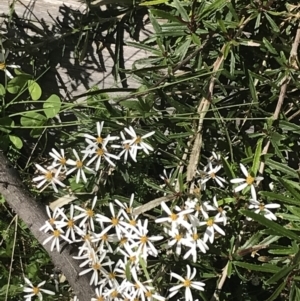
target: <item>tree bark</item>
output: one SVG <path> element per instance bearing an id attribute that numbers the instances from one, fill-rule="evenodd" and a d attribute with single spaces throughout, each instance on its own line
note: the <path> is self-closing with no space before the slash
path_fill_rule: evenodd
<path id="1" fill-rule="evenodd" d="M 50 235 L 38 230 L 48 219 L 44 206 L 37 202 L 32 196 L 22 182 L 16 170 L 11 165 L 5 156 L 0 151 L 0 192 L 3 196 L 9 205 L 19 216 L 26 224 L 31 232 L 41 244 Z M 50 256 L 53 263 L 57 268 L 59 268 L 66 277 L 80 301 L 90 301 L 93 294 L 93 290 L 89 283 L 89 279 L 86 275 L 79 277 L 80 268 L 78 262 L 71 256 L 71 246 L 64 247 L 60 254 L 56 250 L 51 253 L 50 248 L 51 243 L 47 243 L 44 247 Z"/>

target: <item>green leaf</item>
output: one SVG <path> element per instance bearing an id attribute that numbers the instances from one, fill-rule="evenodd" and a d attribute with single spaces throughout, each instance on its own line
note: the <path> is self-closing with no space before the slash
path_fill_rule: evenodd
<path id="1" fill-rule="evenodd" d="M 269 15 L 270 14 L 265 13 L 264 14 L 266 18 L 270 24 L 271 26 L 274 31 L 274 32 L 278 32 L 279 34 L 280 30 L 279 27 L 277 25 L 274 21 Z"/>
<path id="2" fill-rule="evenodd" d="M 227 1 L 225 0 L 217 0 L 215 1 L 209 5 L 205 7 L 198 17 L 199 21 L 200 20 L 206 17 L 210 14 L 216 12 L 214 11 L 223 9 L 223 7 L 227 5 Z M 205 1 L 204 3 L 206 3 Z M 207 3 L 209 3 L 208 1 Z"/>
<path id="3" fill-rule="evenodd" d="M 277 179 L 284 187 L 293 197 L 299 201 L 300 201 L 300 194 L 295 188 L 291 186 L 291 182 L 289 182 L 286 180 L 278 177 Z"/>
<path id="4" fill-rule="evenodd" d="M 248 210 L 240 210 L 241 214 L 245 215 L 256 221 L 262 225 L 263 225 L 268 229 L 272 230 L 278 235 L 284 237 L 288 237 L 297 241 L 300 242 L 300 236 L 295 233 L 283 227 L 277 223 L 270 220 L 261 215 Z"/>
<path id="5" fill-rule="evenodd" d="M 300 133 L 300 126 L 294 123 L 292 123 L 286 120 L 280 120 L 279 123 L 279 128 L 283 130 L 290 131 L 298 133 Z"/>
<path id="6" fill-rule="evenodd" d="M 149 1 L 145 1 L 138 4 L 141 6 L 152 6 L 162 4 L 167 2 L 170 0 L 153 0 Z"/>
<path id="7" fill-rule="evenodd" d="M 300 218 L 292 214 L 282 213 L 278 213 L 277 216 L 282 219 L 285 220 L 287 220 L 291 222 L 296 221 L 296 222 L 300 222 Z"/>
<path id="8" fill-rule="evenodd" d="M 9 138 L 10 140 L 14 145 L 17 149 L 21 149 L 23 146 L 23 144 L 22 140 L 18 137 L 17 136 L 9 135 Z"/>
<path id="9" fill-rule="evenodd" d="M 182 6 L 180 1 L 178 0 L 174 0 L 173 2 L 173 6 L 176 7 L 176 8 L 180 15 L 183 21 L 188 22 L 190 21 L 189 15 L 188 14 L 184 7 Z"/>
<path id="10" fill-rule="evenodd" d="M 162 31 L 161 27 L 157 20 L 154 16 L 150 14 L 149 17 L 152 25 L 154 29 L 155 33 L 161 33 Z"/>
<path id="11" fill-rule="evenodd" d="M 44 125 L 47 120 L 47 118 L 43 115 L 39 113 L 31 111 L 24 113 L 20 120 L 21 125 L 28 127 L 33 127 Z"/>
<path id="12" fill-rule="evenodd" d="M 262 150 L 262 145 L 263 139 L 259 139 L 257 143 L 256 150 L 254 156 L 252 167 L 252 172 L 253 172 L 255 176 L 259 168 L 260 162 L 260 158 Z"/>
<path id="13" fill-rule="evenodd" d="M 9 81 L 7 87 L 7 91 L 12 94 L 17 94 L 26 84 L 27 86 L 27 81 L 31 79 L 33 77 L 27 74 L 21 74 L 19 75 L 18 75 Z"/>
<path id="14" fill-rule="evenodd" d="M 255 87 L 252 75 L 252 72 L 249 71 L 248 73 L 249 75 L 249 86 L 251 95 L 254 102 L 258 102 L 257 92 Z"/>
<path id="15" fill-rule="evenodd" d="M 244 268 L 248 270 L 255 271 L 271 273 L 277 273 L 280 269 L 280 268 L 272 264 L 270 264 L 258 265 L 244 262 L 236 261 L 231 262 L 236 266 Z"/>
<path id="16" fill-rule="evenodd" d="M 289 197 L 282 194 L 278 194 L 273 192 L 262 191 L 258 193 L 263 197 L 265 197 L 271 200 L 277 200 L 283 203 L 288 204 L 299 206 L 300 206 L 300 202 L 297 200 Z"/>
<path id="17" fill-rule="evenodd" d="M 268 285 L 275 283 L 277 283 L 280 279 L 284 277 L 289 273 L 296 267 L 294 266 L 285 266 L 287 267 L 283 267 L 275 274 L 265 282 Z"/>
<path id="18" fill-rule="evenodd" d="M 57 95 L 53 94 L 44 102 L 43 107 L 44 111 L 47 118 L 52 118 L 56 116 L 59 112 L 61 107 L 61 101 L 59 97 Z"/>
<path id="19" fill-rule="evenodd" d="M 287 248 L 281 249 L 272 249 L 268 250 L 269 255 L 270 254 L 281 255 L 292 255 L 296 253 L 294 249 L 286 247 Z"/>
<path id="20" fill-rule="evenodd" d="M 39 85 L 36 81 L 32 80 L 28 80 L 28 88 L 30 95 L 32 99 L 32 100 L 36 100 L 40 99 L 42 92 L 42 91 Z"/>
<path id="21" fill-rule="evenodd" d="M 233 170 L 231 165 L 229 163 L 225 157 L 221 156 L 221 158 L 223 165 L 224 170 L 228 178 L 231 179 L 235 178 L 235 174 Z"/>
<path id="22" fill-rule="evenodd" d="M 5 96 L 6 92 L 5 88 L 1 83 L 0 85 L 0 96 Z"/>
<path id="23" fill-rule="evenodd" d="M 155 9 L 151 9 L 149 10 L 151 14 L 155 17 L 157 17 L 169 20 L 170 21 L 179 23 L 179 19 L 175 16 L 174 15 L 169 13 L 162 10 Z"/>
<path id="24" fill-rule="evenodd" d="M 290 176 L 294 178 L 298 178 L 298 176 L 297 171 L 290 167 L 285 164 L 280 163 L 269 158 L 266 158 L 266 165 L 273 169 L 280 171 L 285 174 Z"/>
<path id="25" fill-rule="evenodd" d="M 269 51 L 273 54 L 278 55 L 278 52 L 276 50 L 268 40 L 264 37 L 263 38 L 263 43 L 267 49 Z"/>

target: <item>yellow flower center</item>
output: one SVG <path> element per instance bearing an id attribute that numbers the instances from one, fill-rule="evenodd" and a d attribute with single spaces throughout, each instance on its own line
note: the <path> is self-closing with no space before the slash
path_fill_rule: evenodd
<path id="1" fill-rule="evenodd" d="M 178 241 L 180 241 L 182 239 L 182 235 L 180 234 L 176 234 L 175 236 L 175 240 Z"/>
<path id="2" fill-rule="evenodd" d="M 135 139 L 135 144 L 140 144 L 142 142 L 142 138 L 140 136 L 136 136 L 138 137 Z"/>
<path id="3" fill-rule="evenodd" d="M 51 218 L 48 220 L 51 225 L 55 225 L 54 224 L 56 220 L 53 218 Z"/>
<path id="4" fill-rule="evenodd" d="M 80 169 L 83 167 L 83 162 L 79 160 L 77 160 L 76 162 L 76 166 L 79 170 Z"/>
<path id="5" fill-rule="evenodd" d="M 118 292 L 117 290 L 113 290 L 110 295 L 112 298 L 117 298 L 119 293 Z"/>
<path id="6" fill-rule="evenodd" d="M 52 181 L 53 177 L 53 173 L 50 171 L 49 171 L 45 174 L 45 178 L 48 180 L 46 181 Z"/>
<path id="7" fill-rule="evenodd" d="M 176 221 L 178 217 L 177 214 L 173 213 L 168 217 L 170 217 L 172 221 Z"/>
<path id="8" fill-rule="evenodd" d="M 136 220 L 133 219 L 129 221 L 129 224 L 133 226 L 136 226 Z"/>
<path id="9" fill-rule="evenodd" d="M 142 236 L 140 239 L 140 240 L 142 244 L 146 244 L 148 241 L 148 237 L 146 236 Z"/>
<path id="10" fill-rule="evenodd" d="M 61 165 L 64 165 L 62 166 L 66 165 L 66 160 L 67 162 L 66 158 L 62 157 L 59 161 Z"/>
<path id="11" fill-rule="evenodd" d="M 207 222 L 207 226 L 213 226 L 214 222 L 214 220 L 212 219 L 208 219 Z"/>
<path id="12" fill-rule="evenodd" d="M 246 179 L 246 182 L 248 185 L 252 185 L 254 182 L 255 178 L 250 175 L 248 175 Z"/>
<path id="13" fill-rule="evenodd" d="M 91 241 L 91 237 L 90 234 L 87 234 L 83 236 L 83 240 L 86 241 Z"/>
<path id="14" fill-rule="evenodd" d="M 108 234 L 104 234 L 101 238 L 103 241 L 107 241 L 108 239 Z"/>
<path id="15" fill-rule="evenodd" d="M 199 239 L 199 237 L 198 233 L 193 233 L 192 235 L 192 239 L 195 241 Z"/>
<path id="16" fill-rule="evenodd" d="M 128 240 L 128 238 L 126 237 L 122 237 L 119 244 L 122 245 L 124 245 Z"/>
<path id="17" fill-rule="evenodd" d="M 54 238 L 55 237 L 59 237 L 61 233 L 59 230 L 54 230 L 53 233 Z"/>
<path id="18" fill-rule="evenodd" d="M 133 264 L 136 260 L 137 259 L 136 256 L 130 256 L 129 259 Z"/>
<path id="19" fill-rule="evenodd" d="M 187 279 L 185 279 L 184 283 L 183 281 L 183 286 L 188 287 L 192 286 L 191 285 L 191 280 Z"/>
<path id="20" fill-rule="evenodd" d="M 41 290 L 37 287 L 33 287 L 32 290 L 34 294 L 34 295 L 38 295 L 38 294 L 40 291 Z"/>
<path id="21" fill-rule="evenodd" d="M 96 142 L 99 144 L 103 144 L 104 139 L 100 136 L 96 138 Z"/>
<path id="22" fill-rule="evenodd" d="M 127 143 L 123 145 L 123 148 L 126 150 L 128 150 L 132 147 Z"/>
<path id="23" fill-rule="evenodd" d="M 102 296 L 98 296 L 97 299 L 97 301 L 104 301 L 106 299 Z"/>
<path id="24" fill-rule="evenodd" d="M 113 217 L 111 221 L 113 226 L 117 226 L 119 223 L 119 219 L 115 217 Z"/>
<path id="25" fill-rule="evenodd" d="M 4 62 L 0 62 L 0 70 L 2 70 L 6 69 L 6 64 Z"/>
<path id="26" fill-rule="evenodd" d="M 92 265 L 92 268 L 95 270 L 99 270 L 101 267 L 102 266 L 98 263 L 96 263 Z"/>
<path id="27" fill-rule="evenodd" d="M 265 206 L 262 202 L 259 206 L 259 210 L 261 211 L 265 210 Z"/>
<path id="28" fill-rule="evenodd" d="M 152 297 L 152 293 L 150 291 L 146 291 L 145 294 L 145 295 L 147 298 L 151 298 Z"/>
<path id="29" fill-rule="evenodd" d="M 67 226 L 69 228 L 73 228 L 75 223 L 74 224 L 74 219 L 70 219 L 69 221 L 68 219 Z"/>
<path id="30" fill-rule="evenodd" d="M 98 148 L 96 152 L 96 153 L 99 157 L 104 155 L 105 152 L 103 148 Z"/>
<path id="31" fill-rule="evenodd" d="M 116 277 L 116 273 L 112 272 L 110 272 L 108 276 L 109 276 L 110 279 L 115 279 Z"/>
<path id="32" fill-rule="evenodd" d="M 216 174 L 215 173 L 211 173 L 210 176 L 210 177 L 214 179 L 216 176 Z"/>
<path id="33" fill-rule="evenodd" d="M 94 211 L 92 209 L 88 209 L 87 211 L 86 209 L 86 213 L 89 217 L 93 217 L 94 215 Z"/>

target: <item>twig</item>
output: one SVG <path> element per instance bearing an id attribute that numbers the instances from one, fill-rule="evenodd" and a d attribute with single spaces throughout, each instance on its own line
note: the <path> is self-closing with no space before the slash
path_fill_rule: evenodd
<path id="1" fill-rule="evenodd" d="M 289 82 L 290 81 L 290 77 L 288 75 L 283 79 L 283 83 L 281 87 L 279 96 L 278 100 L 273 116 L 272 115 L 273 120 L 277 120 L 279 116 L 284 100 Z M 300 22 L 298 26 L 298 27 L 292 47 L 290 54 L 289 61 L 290 65 L 296 64 L 295 63 L 297 57 L 297 53 L 300 40 Z M 265 155 L 268 152 L 271 142 L 269 139 L 264 147 L 261 155 Z M 262 174 L 264 171 L 265 166 L 265 162 L 261 161 L 259 169 L 259 173 Z"/>
<path id="2" fill-rule="evenodd" d="M 218 301 L 219 299 L 219 293 L 218 293 L 222 288 L 224 284 L 227 277 L 227 275 L 229 264 L 229 260 L 224 268 L 223 267 L 222 274 L 219 281 L 216 289 L 211 299 L 209 300 L 212 301 Z"/>
<path id="3" fill-rule="evenodd" d="M 187 168 L 187 182 L 190 182 L 195 176 L 199 160 L 202 144 L 202 132 L 204 119 L 207 112 L 210 106 L 211 101 L 213 94 L 215 80 L 213 76 L 210 81 L 209 86 L 208 96 L 202 98 L 199 105 L 197 109 L 197 113 L 199 114 L 199 122 L 197 127 L 196 132 L 195 138 Z M 220 68 L 224 60 L 224 55 L 226 48 L 227 44 L 224 44 L 220 52 L 222 55 L 218 57 L 213 66 L 213 72 L 216 73 Z M 246 24 L 252 19 L 250 15 L 244 22 L 239 29 L 234 38 L 235 39 L 240 36 Z M 190 193 L 192 193 L 193 185 L 191 185 L 190 189 Z"/>
<path id="4" fill-rule="evenodd" d="M 6 292 L 5 297 L 5 301 L 9 300 L 8 299 L 8 295 L 10 286 L 10 282 L 11 278 L 13 265 L 14 257 L 16 242 L 17 233 L 18 221 L 18 215 L 15 215 L 14 219 L 13 219 L 15 222 L 14 237 L 12 250 L 11 259 L 9 270 L 8 280 Z"/>

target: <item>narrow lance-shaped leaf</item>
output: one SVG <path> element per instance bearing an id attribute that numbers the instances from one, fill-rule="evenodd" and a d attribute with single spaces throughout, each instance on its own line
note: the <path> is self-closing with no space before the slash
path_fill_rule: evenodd
<path id="1" fill-rule="evenodd" d="M 254 156 L 252 167 L 252 173 L 253 171 L 254 175 L 256 175 L 260 164 L 260 158 L 262 150 L 262 145 L 263 139 L 259 139 L 257 143 L 256 150 Z"/>
<path id="2" fill-rule="evenodd" d="M 272 230 L 277 234 L 283 237 L 287 237 L 289 238 L 297 241 L 300 242 L 300 236 L 293 232 L 283 227 L 277 223 L 270 220 L 269 220 L 262 215 L 254 213 L 254 212 L 247 210 L 240 210 L 241 214 L 245 215 L 256 221 L 267 228 Z"/>

